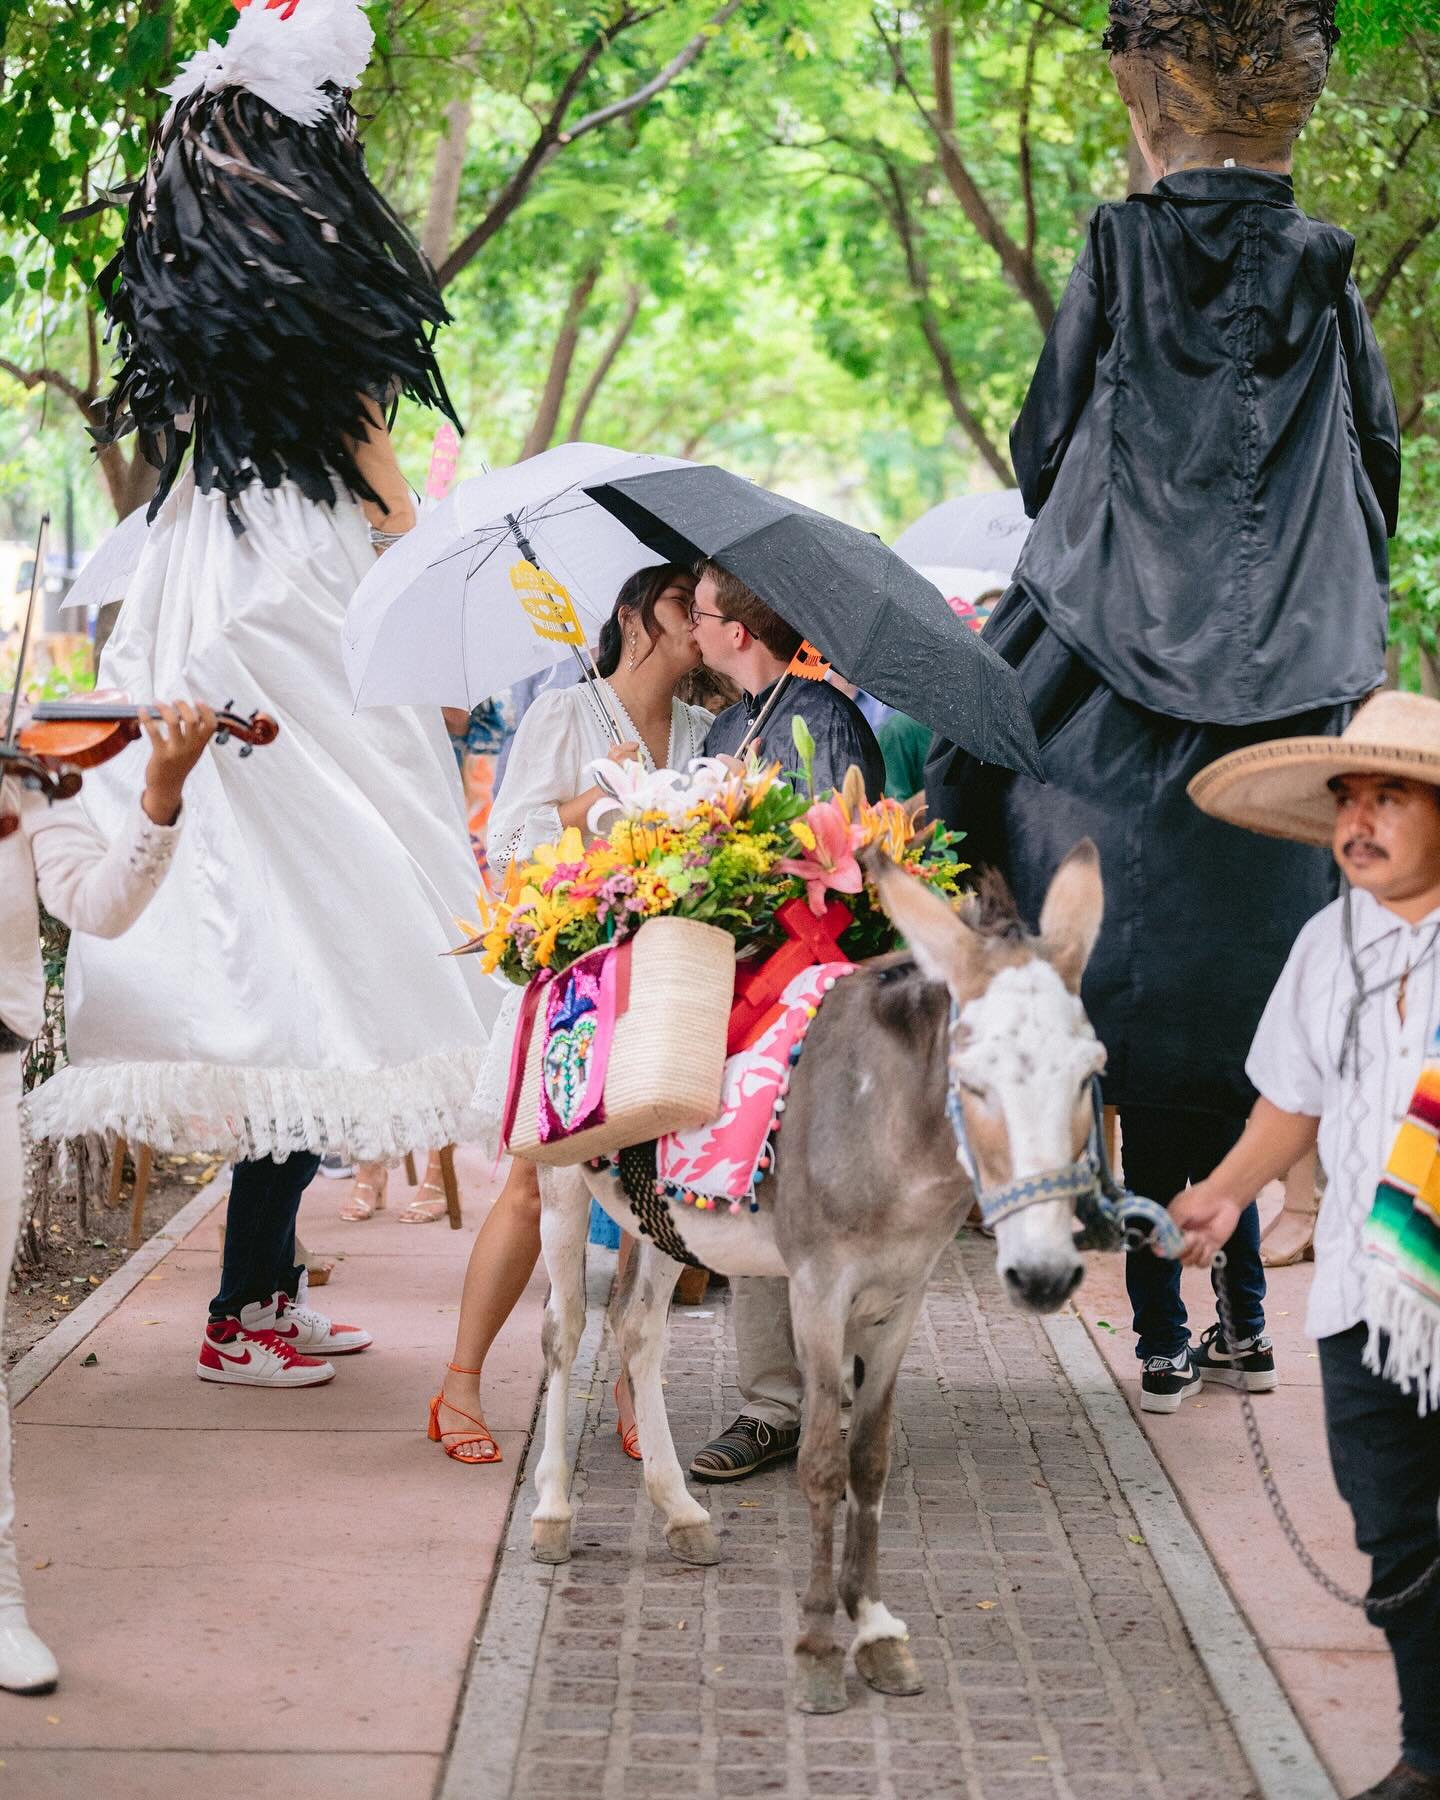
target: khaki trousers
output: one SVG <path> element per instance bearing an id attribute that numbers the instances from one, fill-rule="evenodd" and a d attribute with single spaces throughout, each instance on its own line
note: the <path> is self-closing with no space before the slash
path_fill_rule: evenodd
<path id="1" fill-rule="evenodd" d="M 774 1427 L 792 1428 L 800 1423 L 802 1384 L 793 1342 L 787 1279 L 751 1277 L 735 1279 L 733 1303 L 739 1386 L 743 1413 Z"/>
<path id="2" fill-rule="evenodd" d="M 0 1328 L 3 1323 L 24 1198 L 24 1173 L 19 1120 L 23 1058 L 20 1052 L 0 1053 Z M 5 1378 L 0 1372 L 0 1612 L 24 1605 L 14 1538 L 14 1501 L 11 1467 L 11 1426 Z"/>

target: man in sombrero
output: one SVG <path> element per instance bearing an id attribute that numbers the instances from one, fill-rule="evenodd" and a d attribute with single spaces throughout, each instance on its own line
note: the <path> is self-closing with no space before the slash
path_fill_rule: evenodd
<path id="1" fill-rule="evenodd" d="M 1238 1144 L 1208 1176 L 1175 1199 L 1170 1210 L 1189 1233 L 1184 1261 L 1208 1265 L 1258 1191 L 1317 1145 L 1328 1179 L 1315 1234 L 1315 1271 L 1305 1325 L 1317 1341 L 1334 1478 L 1353 1514 L 1357 1544 L 1372 1557 L 1371 1601 L 1399 1594 L 1440 1559 L 1440 891 L 1440 701 L 1385 692 L 1368 702 L 1340 737 L 1302 737 L 1259 743 L 1226 755 L 1196 776 L 1188 791 L 1204 813 L 1269 836 L 1332 848 L 1345 891 L 1302 929 L 1262 1017 L 1245 1070 L 1260 1095 Z M 1440 1575 L 1440 1568 L 1422 1593 L 1382 1621 L 1394 1660 L 1401 1699 L 1401 1761 L 1357 1800 L 1440 1800 Z"/>

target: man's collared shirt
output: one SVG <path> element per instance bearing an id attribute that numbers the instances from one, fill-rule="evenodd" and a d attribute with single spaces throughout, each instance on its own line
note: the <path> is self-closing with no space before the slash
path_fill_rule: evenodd
<path id="1" fill-rule="evenodd" d="M 759 746 L 763 760 L 779 762 L 786 773 L 798 774 L 802 765 L 793 740 L 792 719 L 803 716 L 815 742 L 815 784 L 818 792 L 840 787 L 851 764 L 860 766 L 868 799 L 876 801 L 884 794 L 885 766 L 878 740 L 856 703 L 830 683 L 797 678 L 792 679 L 762 728 Z M 754 720 L 772 694 L 774 684 L 755 695 L 744 694 L 742 700 L 719 714 L 706 739 L 706 755 L 735 754 Z"/>
<path id="2" fill-rule="evenodd" d="M 1327 1181 L 1314 1239 L 1315 1271 L 1307 1308 L 1306 1331 L 1317 1339 L 1342 1332 L 1362 1321 L 1366 1270 L 1360 1242 L 1378 1184 L 1440 1018 L 1440 908 L 1412 926 L 1361 890 L 1351 892 L 1354 947 L 1363 988 L 1390 982 L 1360 1007 L 1358 1029 L 1342 1076 L 1341 1053 L 1356 982 L 1344 941 L 1342 898 L 1320 912 L 1302 929 L 1262 1016 L 1245 1070 L 1264 1098 L 1284 1111 L 1320 1118 L 1318 1148 Z M 1400 980 L 1408 967 L 1403 1020 L 1398 1003 Z"/>

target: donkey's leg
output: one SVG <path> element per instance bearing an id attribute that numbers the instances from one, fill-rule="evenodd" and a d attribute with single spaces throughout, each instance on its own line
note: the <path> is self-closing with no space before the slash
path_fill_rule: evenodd
<path id="1" fill-rule="evenodd" d="M 852 1334 L 856 1354 L 855 1395 L 849 1439 L 849 1501 L 840 1593 L 848 1615 L 858 1624 L 854 1645 L 857 1670 L 871 1687 L 886 1694 L 905 1695 L 923 1692 L 923 1683 L 909 1643 L 905 1622 L 893 1616 L 878 1597 L 878 1540 L 884 1489 L 891 1457 L 891 1429 L 895 1383 L 923 1296 L 920 1289 L 880 1324 L 865 1325 Z"/>
<path id="2" fill-rule="evenodd" d="M 683 1266 L 642 1238 L 617 1330 L 623 1376 L 630 1381 L 647 1493 L 663 1518 L 667 1544 L 677 1560 L 707 1566 L 720 1560 L 719 1548 L 707 1510 L 689 1493 L 673 1443 L 663 1394 L 662 1375 L 671 1294 Z"/>
<path id="3" fill-rule="evenodd" d="M 840 1426 L 842 1362 L 849 1289 L 804 1269 L 792 1275 L 790 1297 L 793 1336 L 803 1380 L 802 1426 L 797 1473 L 811 1513 L 812 1559 L 810 1580 L 802 1601 L 803 1631 L 795 1646 L 798 1686 L 796 1705 L 803 1712 L 830 1713 L 846 1708 L 844 1649 L 834 1642 L 833 1628 L 837 1593 L 834 1569 L 834 1526 L 836 1509 L 846 1490 L 846 1452 Z"/>
<path id="4" fill-rule="evenodd" d="M 543 1324 L 542 1343 L 547 1375 L 543 1449 L 536 1470 L 537 1505 L 532 1516 L 532 1556 L 539 1562 L 562 1563 L 569 1560 L 572 1508 L 568 1495 L 567 1423 L 570 1376 L 585 1321 L 585 1251 L 590 1197 L 579 1169 L 540 1167 L 542 1251 L 550 1284 Z"/>

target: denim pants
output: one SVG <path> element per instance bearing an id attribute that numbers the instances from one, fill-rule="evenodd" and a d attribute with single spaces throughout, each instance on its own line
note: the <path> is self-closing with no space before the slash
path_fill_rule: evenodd
<path id="1" fill-rule="evenodd" d="M 1129 1106 L 1121 1114 L 1124 1180 L 1133 1191 L 1167 1205 L 1188 1183 L 1207 1177 L 1239 1140 L 1246 1120 L 1226 1115 Z M 1126 1279 L 1137 1339 L 1136 1354 L 1142 1361 L 1154 1356 L 1174 1357 L 1187 1349 L 1191 1335 L 1182 1295 L 1180 1265 L 1156 1256 L 1147 1249 L 1126 1258 Z M 1252 1202 L 1242 1213 L 1234 1235 L 1226 1245 L 1226 1287 L 1237 1337 L 1243 1340 L 1263 1331 L 1266 1282 L 1261 1258 L 1258 1207 Z"/>
<path id="2" fill-rule="evenodd" d="M 303 1270 L 295 1263 L 295 1228 L 301 1197 L 319 1168 L 320 1156 L 306 1152 L 291 1155 L 283 1161 L 267 1158 L 235 1164 L 228 1205 L 220 1291 L 209 1304 L 211 1319 L 238 1317 L 243 1306 L 253 1302 L 268 1303 L 279 1290 L 294 1299 Z"/>
<path id="3" fill-rule="evenodd" d="M 1404 1589 L 1440 1555 L 1440 1414 L 1419 1415 L 1416 1396 L 1364 1368 L 1362 1359 L 1368 1328 L 1361 1324 L 1318 1342 L 1330 1458 L 1337 1485 L 1352 1513 L 1357 1546 L 1373 1560 L 1368 1597 L 1373 1601 Z M 1399 1680 L 1403 1759 L 1428 1775 L 1440 1777 L 1440 1581 L 1438 1577 L 1421 1596 L 1393 1616 L 1375 1621 L 1385 1631 Z"/>

